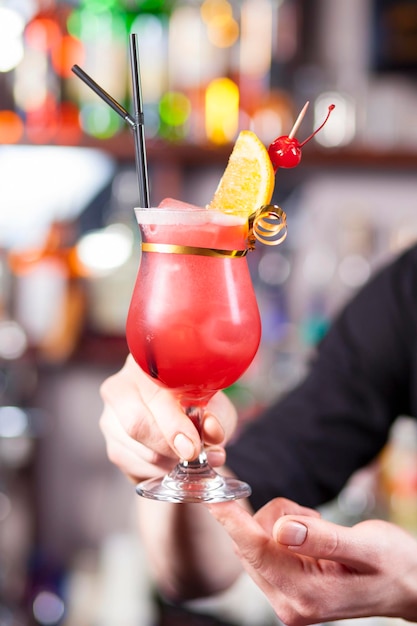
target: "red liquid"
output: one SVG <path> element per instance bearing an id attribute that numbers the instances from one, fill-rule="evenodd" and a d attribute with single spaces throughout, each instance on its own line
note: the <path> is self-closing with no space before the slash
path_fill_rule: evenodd
<path id="1" fill-rule="evenodd" d="M 252 362 L 259 345 L 261 330 L 258 308 L 245 258 L 216 258 L 186 254 L 143 252 L 127 320 L 127 338 L 130 351 L 142 369 L 160 384 L 176 391 L 181 399 L 202 404 L 218 390 L 228 387 L 240 377 Z M 141 225 L 142 239 L 147 242 L 166 243 L 228 249 L 244 249 L 247 226 L 201 223 L 196 225 Z"/>

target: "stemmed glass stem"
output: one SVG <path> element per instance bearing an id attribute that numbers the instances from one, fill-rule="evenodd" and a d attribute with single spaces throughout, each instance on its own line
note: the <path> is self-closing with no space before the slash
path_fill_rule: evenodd
<path id="1" fill-rule="evenodd" d="M 204 411 L 204 406 L 186 405 L 182 404 L 183 408 L 186 414 L 192 422 L 200 435 L 200 450 L 198 456 L 194 459 L 190 461 L 181 459 L 177 465 L 166 478 L 166 484 L 173 480 L 177 481 L 179 480 L 185 485 L 189 485 L 189 489 L 195 483 L 201 486 L 201 481 L 207 480 L 214 481 L 219 485 L 222 483 L 222 478 L 209 466 L 202 436 L 202 426 Z M 215 484 L 211 482 L 211 489 Z"/>
<path id="2" fill-rule="evenodd" d="M 182 407 L 192 421 L 200 434 L 201 442 L 200 452 L 196 458 L 190 461 L 181 459 L 171 472 L 162 478 L 155 478 L 147 480 L 137 485 L 136 490 L 139 495 L 152 499 L 176 502 L 187 502 L 191 503 L 206 502 L 220 502 L 249 496 L 251 492 L 250 487 L 245 483 L 234 478 L 224 477 L 219 474 L 209 465 L 202 438 L 202 422 L 204 411 L 204 406 L 187 405 Z"/>

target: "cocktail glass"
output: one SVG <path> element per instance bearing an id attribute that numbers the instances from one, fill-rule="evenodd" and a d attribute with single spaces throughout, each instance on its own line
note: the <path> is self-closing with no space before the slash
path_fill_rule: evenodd
<path id="1" fill-rule="evenodd" d="M 240 378 L 251 363 L 258 349 L 261 333 L 260 316 L 246 258 L 248 230 L 248 219 L 244 215 L 226 214 L 216 210 L 176 207 L 174 202 L 172 207 L 135 209 L 142 240 L 141 259 L 129 309 L 126 330 L 129 349 L 139 366 L 158 384 L 173 391 L 186 414 L 200 433 L 204 411 L 209 400 L 217 391 L 228 387 Z M 237 499 L 250 495 L 250 487 L 242 481 L 220 475 L 209 466 L 202 440 L 200 454 L 192 461 L 181 460 L 167 476 L 149 479 L 139 484 L 136 490 L 142 496 L 157 500 L 177 502 L 217 502 Z"/>

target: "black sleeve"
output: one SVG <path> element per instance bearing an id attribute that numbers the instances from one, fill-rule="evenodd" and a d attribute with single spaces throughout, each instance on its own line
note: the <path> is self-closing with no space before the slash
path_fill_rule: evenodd
<path id="1" fill-rule="evenodd" d="M 335 497 L 353 472 L 371 461 L 385 444 L 393 421 L 400 415 L 415 415 L 414 381 L 417 381 L 415 369 L 417 318 L 417 246 L 404 254 L 374 277 L 339 315 L 319 347 L 307 378 L 284 398 L 278 401 L 248 427 L 228 450 L 227 465 L 241 478 L 251 484 L 253 490 L 252 503 L 256 510 L 274 497 L 285 496 L 305 505 L 315 507 Z"/>

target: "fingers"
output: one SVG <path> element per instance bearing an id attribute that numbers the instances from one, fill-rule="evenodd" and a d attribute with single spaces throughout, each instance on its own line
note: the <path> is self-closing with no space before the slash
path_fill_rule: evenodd
<path id="1" fill-rule="evenodd" d="M 102 384 L 100 388 L 100 393 L 105 405 L 111 407 L 126 433 L 134 439 L 137 439 L 136 434 L 137 422 L 153 419 L 151 415 L 143 401 L 139 384 L 142 378 L 143 373 L 129 356 L 122 369 L 114 375 L 107 378 Z"/>
<path id="2" fill-rule="evenodd" d="M 218 444 L 224 441 L 225 436 L 225 432 L 222 426 L 215 415 L 211 413 L 206 412 L 204 416 L 202 427 L 202 435 L 205 442 L 209 444 Z"/>
<path id="3" fill-rule="evenodd" d="M 314 558 L 316 560 L 326 560 L 336 562 L 362 573 L 375 572 L 379 566 L 381 557 L 381 547 L 386 544 L 387 524 L 376 520 L 363 522 L 353 527 L 346 527 L 321 519 L 318 513 L 283 498 L 277 498 L 269 503 L 253 517 L 237 502 L 214 504 L 208 507 L 213 516 L 220 522 L 239 548 L 240 556 L 253 564 L 254 560 L 258 562 L 266 559 L 267 541 L 271 534 L 267 528 L 272 527 L 272 537 L 277 547 L 287 548 L 291 553 Z M 291 509 L 306 512 L 306 514 L 283 514 L 277 521 L 276 516 Z M 275 515 L 275 524 L 270 524 Z M 389 524 L 389 532 L 394 533 Z"/>
<path id="4" fill-rule="evenodd" d="M 106 406 L 100 418 L 99 424 L 105 439 L 108 459 L 115 465 L 134 482 L 155 476 L 156 473 L 166 473 L 174 466 L 177 460 L 176 455 L 166 456 L 155 452 L 141 443 L 128 436 L 112 410 L 110 406 Z"/>
<path id="5" fill-rule="evenodd" d="M 244 501 L 207 505 L 210 512 L 224 528 L 234 542 L 236 552 L 241 560 L 244 567 L 259 586 L 265 590 L 264 569 L 275 568 L 278 558 L 276 553 L 281 552 L 280 559 L 280 564 L 285 568 L 289 561 L 295 559 L 294 555 L 290 555 L 277 545 L 263 529 L 247 508 Z"/>
<path id="6" fill-rule="evenodd" d="M 219 443 L 222 441 L 227 442 L 235 431 L 238 419 L 236 408 L 226 394 L 220 392 L 215 394 L 208 403 L 207 411 L 206 412 L 207 416 L 213 416 L 218 423 L 222 434 L 222 439 L 216 441 L 212 441 L 212 443 Z M 204 422 L 204 437 L 205 441 L 210 441 L 206 436 L 211 434 L 206 432 L 206 425 Z"/>
<path id="7" fill-rule="evenodd" d="M 209 505 L 210 512 L 224 527 L 234 541 L 239 556 L 245 569 L 265 594 L 279 617 L 286 624 L 310 624 L 366 615 L 404 615 L 404 606 L 410 606 L 409 597 L 415 605 L 416 542 L 414 537 L 392 524 L 379 520 L 368 520 L 351 527 L 344 527 L 321 519 L 312 511 L 306 508 L 307 514 L 289 514 L 281 516 L 273 526 L 271 537 L 258 522 L 259 518 L 268 519 L 274 514 L 297 509 L 295 503 L 278 498 L 253 517 L 237 502 Z"/>
<path id="8" fill-rule="evenodd" d="M 110 377 L 101 385 L 101 394 L 105 404 L 111 407 L 126 434 L 133 439 L 141 442 L 154 452 L 166 456 L 172 455 L 190 460 L 196 457 L 199 451 L 199 435 L 192 423 L 184 414 L 176 400 L 170 392 L 155 384 L 137 365 L 130 355 L 121 371 Z"/>
<path id="9" fill-rule="evenodd" d="M 318 559 L 324 559 L 338 562 L 362 571 L 371 571 L 378 560 L 381 542 L 374 533 L 368 531 L 366 523 L 360 524 L 352 528 L 338 525 L 315 517 L 297 516 L 290 515 L 280 518 L 273 527 L 273 537 L 279 545 L 286 546 L 293 552 Z"/>
<path id="10" fill-rule="evenodd" d="M 268 503 L 253 516 L 249 513 L 249 505 L 242 501 L 214 504 L 208 507 L 213 516 L 223 525 L 225 529 L 238 546 L 240 554 L 246 558 L 256 550 L 263 547 L 277 525 L 277 517 L 286 516 L 282 519 L 287 519 L 287 513 L 303 515 L 303 518 L 319 518 L 319 513 L 313 509 L 307 508 L 285 498 L 276 498 Z M 284 541 L 280 542 L 275 538 L 277 542 L 288 546 Z M 281 539 L 285 540 L 286 535 L 282 534 Z M 306 526 L 302 525 L 303 531 Z"/>
<path id="11" fill-rule="evenodd" d="M 226 453 L 223 447 L 217 446 L 206 448 L 207 459 L 209 464 L 213 467 L 220 467 L 224 465 L 226 461 Z"/>
<path id="12" fill-rule="evenodd" d="M 256 513 L 255 518 L 257 521 L 268 534 L 271 534 L 277 519 L 285 515 L 294 514 L 316 517 L 320 517 L 320 514 L 316 510 L 302 506 L 286 498 L 280 498 L 276 498 L 269 502 Z"/>
<path id="13" fill-rule="evenodd" d="M 258 542 L 264 543 L 265 535 L 262 529 L 248 510 L 248 507 L 241 501 L 233 501 L 231 502 L 219 503 L 206 505 L 210 512 L 225 529 L 232 539 L 239 547 L 239 552 L 244 553 L 247 551 L 252 554 L 257 548 Z"/>
<path id="14" fill-rule="evenodd" d="M 190 460 L 194 459 L 200 452 L 200 437 L 191 420 L 186 417 L 178 402 L 170 391 L 159 386 L 139 368 L 130 354 L 121 371 L 105 380 L 100 389 L 105 405 L 111 407 L 126 434 L 133 439 L 141 442 L 148 448 L 157 454 Z M 203 439 L 209 444 L 219 444 L 225 440 L 226 434 L 233 432 L 236 422 L 236 411 L 224 394 L 218 394 L 210 401 L 210 409 L 203 418 Z M 213 411 L 220 412 L 224 427 Z M 224 463 L 224 452 L 217 451 Z M 214 449 L 212 457 L 217 453 Z"/>

